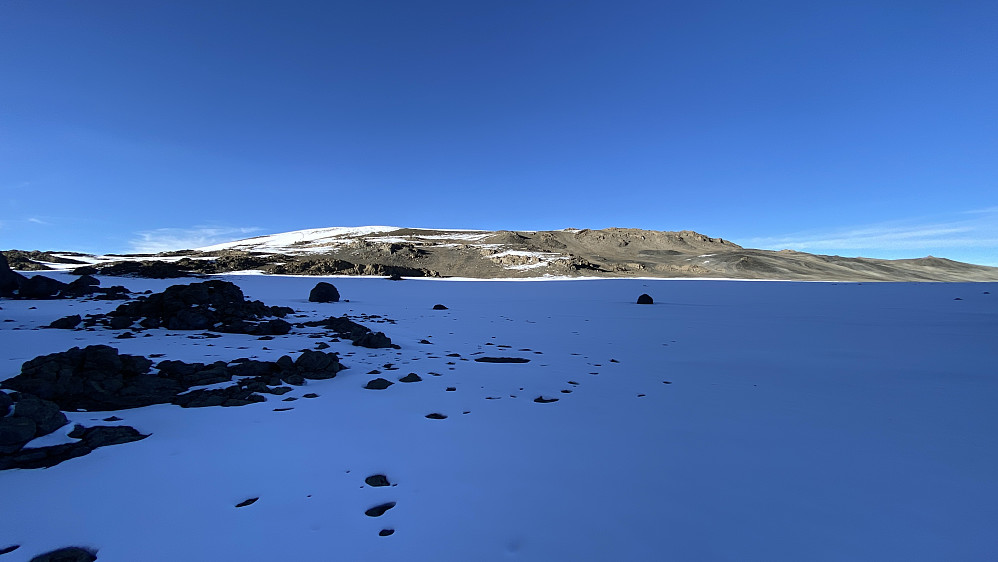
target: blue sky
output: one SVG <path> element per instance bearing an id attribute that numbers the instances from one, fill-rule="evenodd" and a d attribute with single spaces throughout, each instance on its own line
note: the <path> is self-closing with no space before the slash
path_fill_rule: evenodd
<path id="1" fill-rule="evenodd" d="M 698 231 L 755 247 L 890 258 L 934 255 L 998 266 L 998 4 L 992 1 L 818 2 L 353 1 L 339 2 L 15 0 L 0 3 L 0 247 L 108 252 L 189 246 L 259 234 L 314 227 L 377 224 L 452 228 L 533 229 L 624 227 Z"/>

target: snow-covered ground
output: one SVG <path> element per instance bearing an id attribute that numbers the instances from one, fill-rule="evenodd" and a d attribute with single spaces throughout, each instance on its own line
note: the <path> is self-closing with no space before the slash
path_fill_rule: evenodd
<path id="1" fill-rule="evenodd" d="M 331 279 L 347 302 L 316 305 L 305 300 L 317 277 L 229 276 L 250 298 L 294 308 L 311 318 L 347 313 L 381 315 L 397 323 L 361 322 L 390 336 L 402 350 L 369 350 L 331 342 L 349 368 L 331 380 L 311 381 L 287 395 L 244 407 L 185 409 L 166 404 L 114 413 L 151 437 L 103 449 L 48 469 L 0 471 L 0 547 L 22 545 L 0 560 L 21 560 L 61 546 L 94 546 L 101 562 L 180 560 L 519 561 L 718 560 L 995 560 L 998 541 L 998 284 L 862 284 L 657 280 L 491 281 Z M 117 341 L 115 333 L 34 329 L 66 314 L 111 310 L 118 302 L 0 301 L 0 379 L 15 375 L 25 360 L 77 346 L 106 342 L 128 353 L 204 362 L 245 357 L 273 360 L 323 342 L 298 332 L 263 342 L 245 334 L 191 340 L 188 333 L 149 330 L 157 336 Z M 103 284 L 158 291 L 179 281 L 103 278 Z M 361 387 L 377 375 L 394 381 L 411 371 L 424 379 L 375 392 Z M 530 358 L 526 364 L 476 363 L 476 354 Z M 364 510 L 389 501 L 398 504 L 379 518 L 365 516 Z M 365 487 L 365 476 L 387 474 L 392 487 Z M 92 425 L 109 414 L 79 412 L 68 417 Z M 632 304 L 641 292 L 656 298 L 652 307 Z M 252 496 L 260 500 L 242 509 L 233 505 Z M 280 401 L 314 392 L 319 398 Z M 558 402 L 535 403 L 539 395 Z"/>

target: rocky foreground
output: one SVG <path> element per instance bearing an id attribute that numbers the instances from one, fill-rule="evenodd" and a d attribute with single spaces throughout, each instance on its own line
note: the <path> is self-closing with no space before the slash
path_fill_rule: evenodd
<path id="1" fill-rule="evenodd" d="M 157 254 L 93 256 L 70 252 L 4 251 L 14 270 L 70 269 L 77 273 L 165 278 L 252 270 L 272 274 L 311 275 L 370 275 L 392 277 L 459 277 L 489 279 L 545 277 L 632 277 L 852 281 L 998 281 L 998 269 L 933 257 L 893 260 L 817 255 L 787 250 L 775 251 L 744 248 L 732 242 L 689 231 L 670 232 L 615 228 L 599 230 L 517 231 L 467 231 L 377 227 L 313 229 L 258 237 L 202 248 Z"/>

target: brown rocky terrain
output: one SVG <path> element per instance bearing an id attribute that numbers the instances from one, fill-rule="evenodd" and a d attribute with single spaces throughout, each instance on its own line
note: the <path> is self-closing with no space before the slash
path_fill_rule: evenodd
<path id="1" fill-rule="evenodd" d="M 317 229 L 257 237 L 208 247 L 150 255 L 95 256 L 78 272 L 163 277 L 255 270 L 276 274 L 333 275 L 368 275 L 409 277 L 528 278 L 549 276 L 699 278 L 847 281 L 998 281 L 998 268 L 974 265 L 935 257 L 895 260 L 818 255 L 788 250 L 775 251 L 744 248 L 732 242 L 689 231 L 670 232 L 620 228 L 543 231 L 466 231 L 379 227 Z M 70 268 L 66 261 L 80 262 L 86 258 L 80 254 L 17 252 L 17 269 Z"/>

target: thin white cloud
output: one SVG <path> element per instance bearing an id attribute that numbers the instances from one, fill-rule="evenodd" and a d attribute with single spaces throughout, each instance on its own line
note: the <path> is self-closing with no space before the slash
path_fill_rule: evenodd
<path id="1" fill-rule="evenodd" d="M 52 224 L 50 223 L 42 220 L 36 217 L 30 217 L 25 220 L 30 223 L 42 225 L 49 226 Z"/>
<path id="2" fill-rule="evenodd" d="M 261 229 L 257 227 L 230 227 L 202 226 L 190 228 L 163 228 L 146 231 L 136 232 L 136 238 L 130 241 L 132 253 L 154 253 L 195 248 L 243 238 Z"/>
<path id="3" fill-rule="evenodd" d="M 745 240 L 746 245 L 768 249 L 789 249 L 813 252 L 849 252 L 856 251 L 888 253 L 902 252 L 910 254 L 919 252 L 923 255 L 942 249 L 958 249 L 978 253 L 986 249 L 998 250 L 998 207 L 969 211 L 947 218 L 931 220 L 909 220 L 880 223 L 844 228 L 801 232 L 771 237 L 758 237 Z"/>

